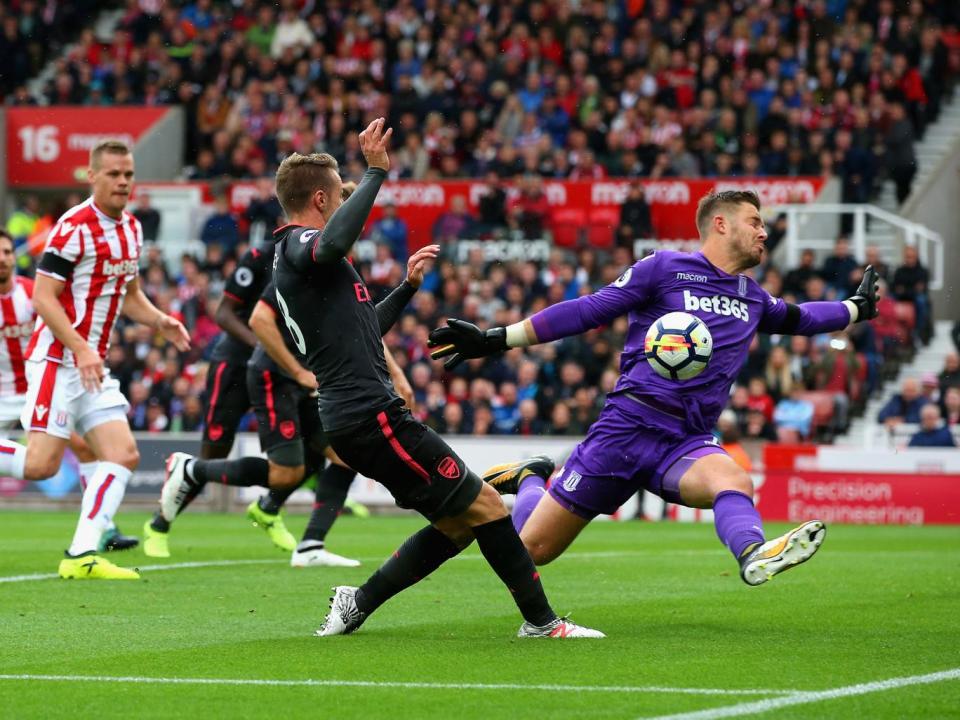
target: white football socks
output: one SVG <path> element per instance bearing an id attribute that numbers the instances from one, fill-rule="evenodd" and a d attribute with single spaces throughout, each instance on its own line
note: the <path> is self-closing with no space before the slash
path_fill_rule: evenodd
<path id="1" fill-rule="evenodd" d="M 88 479 L 83 494 L 80 516 L 72 543 L 69 549 L 69 554 L 75 556 L 90 551 L 96 551 L 103 533 L 112 526 L 113 518 L 123 498 L 126 486 L 132 474 L 130 470 L 118 464 L 107 462 L 98 462 L 94 471 Z"/>
<path id="2" fill-rule="evenodd" d="M 93 476 L 99 464 L 98 460 L 87 462 L 82 462 L 78 464 L 81 484 L 81 488 L 85 489 L 89 481 Z"/>
<path id="3" fill-rule="evenodd" d="M 92 461 L 78 463 L 81 486 L 81 490 L 85 489 L 90 478 L 92 478 L 100 461 Z M 115 523 L 112 519 L 106 529 L 110 530 L 116 527 Z"/>
<path id="4" fill-rule="evenodd" d="M 6 440 L 0 440 L 0 476 L 9 477 L 20 479 L 24 479 L 24 470 L 26 455 L 26 447 L 12 441 Z"/>

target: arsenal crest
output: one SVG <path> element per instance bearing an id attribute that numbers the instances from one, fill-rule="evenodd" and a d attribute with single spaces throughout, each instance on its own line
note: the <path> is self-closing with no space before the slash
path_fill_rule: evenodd
<path id="1" fill-rule="evenodd" d="M 450 456 L 445 456 L 439 463 L 437 467 L 437 472 L 445 478 L 453 480 L 459 478 L 461 473 L 460 469 L 456 461 Z"/>

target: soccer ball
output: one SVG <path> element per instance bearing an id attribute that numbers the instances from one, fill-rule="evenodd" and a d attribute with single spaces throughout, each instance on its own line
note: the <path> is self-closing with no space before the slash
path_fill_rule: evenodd
<path id="1" fill-rule="evenodd" d="M 705 369 L 712 355 L 713 344 L 712 337 L 706 325 L 701 319 L 684 312 L 672 312 L 661 317 L 650 326 L 645 339 L 644 353 L 653 370 L 665 378 L 676 380 L 686 380 L 697 376 Z"/>

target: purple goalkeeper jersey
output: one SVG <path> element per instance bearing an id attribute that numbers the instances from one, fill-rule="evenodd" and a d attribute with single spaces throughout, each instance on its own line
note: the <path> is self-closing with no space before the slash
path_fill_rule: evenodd
<path id="1" fill-rule="evenodd" d="M 689 432 L 709 433 L 728 401 L 730 388 L 745 361 L 752 338 L 757 331 L 811 334 L 842 329 L 849 323 L 850 314 L 842 302 L 821 302 L 792 306 L 766 292 L 747 275 L 731 275 L 714 266 L 702 253 L 659 251 L 630 266 L 616 281 L 591 295 L 551 306 L 530 318 L 541 342 L 575 334 L 607 323 L 628 313 L 629 327 L 621 359 L 621 376 L 609 399 L 619 404 L 624 395 L 631 399 L 620 406 L 642 411 L 636 400 L 656 410 L 683 419 Z M 705 370 L 694 378 L 677 381 L 665 378 L 654 371 L 643 353 L 647 330 L 660 316 L 680 310 L 702 319 L 713 338 L 713 354 Z M 790 312 L 795 316 L 787 323 Z"/>

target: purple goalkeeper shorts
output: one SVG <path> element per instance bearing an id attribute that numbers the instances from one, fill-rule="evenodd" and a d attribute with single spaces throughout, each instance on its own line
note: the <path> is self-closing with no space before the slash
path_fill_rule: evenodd
<path id="1" fill-rule="evenodd" d="M 562 468 L 554 474 L 549 490 L 550 495 L 566 509 L 588 520 L 599 514 L 612 514 L 639 490 L 647 490 L 669 502 L 681 504 L 679 489 L 680 479 L 698 458 L 715 453 L 726 454 L 711 434 L 686 434 L 682 420 L 665 414 L 651 407 L 625 397 L 611 397 L 583 440 L 576 447 Z"/>

